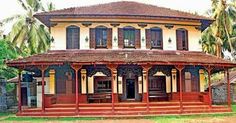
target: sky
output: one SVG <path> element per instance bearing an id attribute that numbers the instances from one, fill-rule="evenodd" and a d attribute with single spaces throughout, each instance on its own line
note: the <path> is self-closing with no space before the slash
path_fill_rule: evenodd
<path id="1" fill-rule="evenodd" d="M 197 12 L 198 14 L 202 15 L 206 15 L 206 11 L 210 9 L 211 5 L 211 0 L 124 0 L 127 1 L 133 1 L 160 6 L 169 8 L 182 11 L 193 13 Z M 60 9 L 72 7 L 83 6 L 87 6 L 96 4 L 100 4 L 104 3 L 120 1 L 125 1 L 123 0 L 41 0 L 45 3 L 53 2 L 55 4 L 56 8 L 56 9 Z M 21 7 L 21 6 L 17 1 L 19 0 L 3 0 L 5 1 L 0 3 L 0 21 L 5 18 L 18 14 L 20 14 L 24 13 L 24 11 Z M 2 27 L 2 30 L 5 30 L 5 33 L 9 32 L 11 25 L 7 25 L 9 26 Z"/>

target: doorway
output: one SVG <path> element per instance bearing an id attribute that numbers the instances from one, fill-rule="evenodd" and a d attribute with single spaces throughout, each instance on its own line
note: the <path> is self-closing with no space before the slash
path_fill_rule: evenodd
<path id="1" fill-rule="evenodd" d="M 27 106 L 27 101 L 28 103 L 27 96 L 27 88 L 26 87 L 22 87 L 21 90 L 21 100 L 22 106 Z"/>
<path id="2" fill-rule="evenodd" d="M 135 79 L 127 79 L 126 82 L 126 86 L 127 92 L 126 90 L 127 94 L 127 99 L 134 99 L 135 97 Z"/>

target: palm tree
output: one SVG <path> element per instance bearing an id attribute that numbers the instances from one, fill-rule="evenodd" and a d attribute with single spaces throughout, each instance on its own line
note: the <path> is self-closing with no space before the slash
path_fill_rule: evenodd
<path id="1" fill-rule="evenodd" d="M 229 46 L 228 50 L 233 54 L 234 52 L 235 51 L 233 46 L 232 45 L 231 37 L 232 31 L 232 26 L 236 18 L 236 0 L 232 0 L 229 2 L 228 2 L 225 0 L 212 0 L 212 16 L 215 20 L 215 21 L 212 25 L 213 36 L 214 35 L 216 39 L 216 45 L 217 56 L 221 57 L 222 47 L 222 46 L 225 40 Z"/>
<path id="2" fill-rule="evenodd" d="M 17 15 L 7 18 L 2 21 L 3 23 L 7 23 L 11 21 L 16 20 L 16 21 L 13 25 L 12 29 L 7 38 L 8 40 L 12 42 L 13 45 L 15 45 L 21 49 L 22 51 L 27 52 L 30 54 L 34 54 L 44 52 L 48 50 L 50 46 L 52 39 L 49 32 L 47 27 L 46 27 L 41 23 L 33 16 L 36 12 L 45 11 L 45 9 L 42 4 L 41 0 L 18 0 L 22 7 L 25 11 L 25 15 Z M 56 7 L 51 3 L 48 10 L 52 10 Z"/>
<path id="3" fill-rule="evenodd" d="M 211 28 L 207 28 L 209 29 L 205 30 L 202 36 L 201 41 L 203 51 L 210 54 L 216 55 L 216 47 L 217 49 L 216 44 L 216 39 L 212 34 L 212 30 Z"/>

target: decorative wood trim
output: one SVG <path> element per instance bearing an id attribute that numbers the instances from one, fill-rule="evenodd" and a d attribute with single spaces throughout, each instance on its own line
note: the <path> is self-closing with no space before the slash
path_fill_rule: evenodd
<path id="1" fill-rule="evenodd" d="M 82 22 L 81 24 L 86 27 L 88 27 L 92 25 L 92 22 Z"/>
<path id="2" fill-rule="evenodd" d="M 39 68 L 38 69 L 42 70 L 40 71 L 45 71 L 48 67 L 48 65 L 42 65 L 37 67 Z"/>
<path id="3" fill-rule="evenodd" d="M 51 22 L 50 25 L 50 27 L 54 27 L 58 25 L 58 23 L 56 22 Z"/>
<path id="4" fill-rule="evenodd" d="M 186 67 L 183 65 L 175 65 L 175 68 L 180 71 L 181 71 Z"/>
<path id="5" fill-rule="evenodd" d="M 120 26 L 120 23 L 111 23 L 110 25 L 114 27 L 116 27 Z"/>
<path id="6" fill-rule="evenodd" d="M 139 23 L 138 26 L 142 28 L 147 27 L 147 23 Z"/>
<path id="7" fill-rule="evenodd" d="M 195 28 L 196 30 L 201 31 L 201 26 L 195 26 Z"/>
<path id="8" fill-rule="evenodd" d="M 76 64 L 71 64 L 71 66 L 70 64 L 71 68 L 75 70 L 76 71 L 77 71 L 82 68 L 82 65 Z"/>
<path id="9" fill-rule="evenodd" d="M 175 26 L 172 24 L 165 24 L 165 26 L 167 29 L 171 29 Z"/>

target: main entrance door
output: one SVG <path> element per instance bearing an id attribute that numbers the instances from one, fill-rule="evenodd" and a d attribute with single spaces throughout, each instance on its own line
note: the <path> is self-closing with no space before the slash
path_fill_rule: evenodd
<path id="1" fill-rule="evenodd" d="M 134 99 L 135 97 L 135 79 L 127 79 L 126 82 L 126 86 L 127 92 L 126 90 L 127 94 L 127 99 Z"/>

